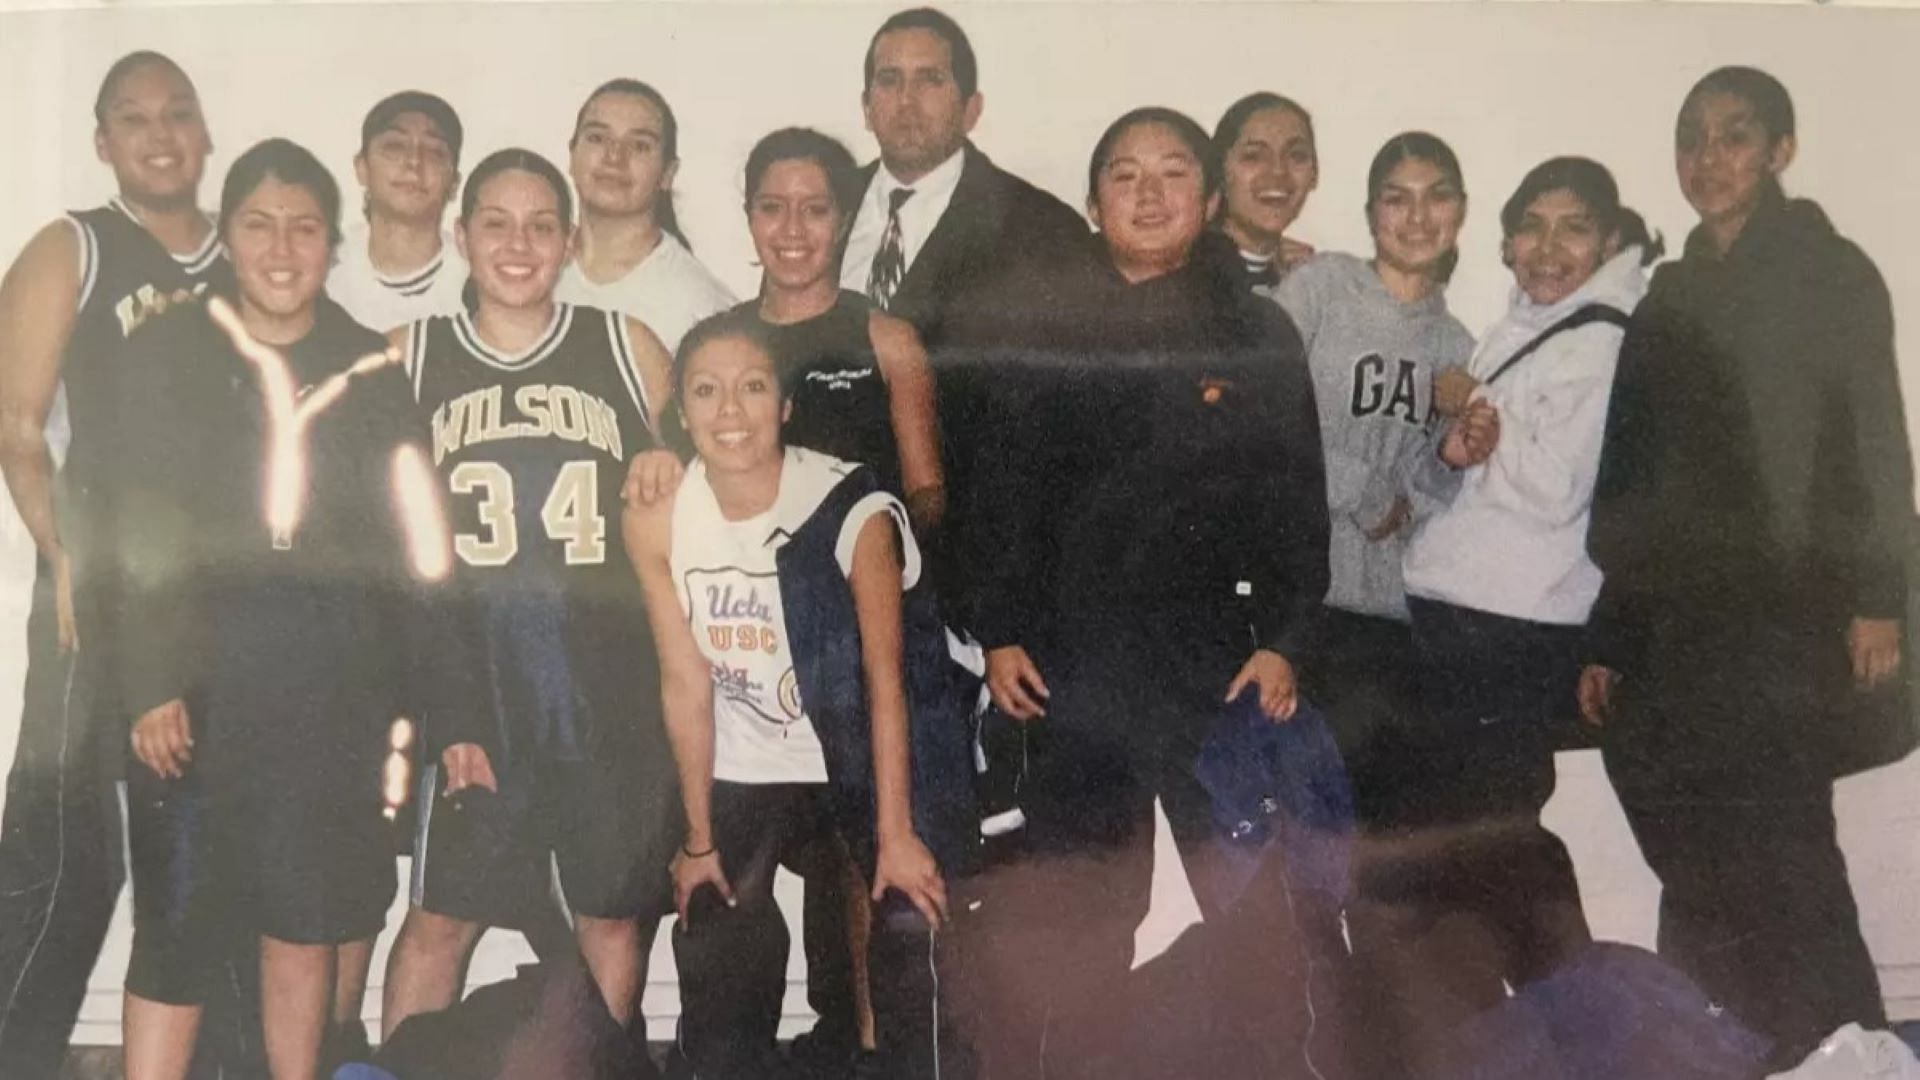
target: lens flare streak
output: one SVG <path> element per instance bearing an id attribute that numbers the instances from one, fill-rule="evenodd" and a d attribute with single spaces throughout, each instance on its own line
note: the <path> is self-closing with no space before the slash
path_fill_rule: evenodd
<path id="1" fill-rule="evenodd" d="M 214 297 L 207 307 L 212 320 L 228 335 L 236 351 L 257 368 L 268 418 L 269 456 L 265 496 L 267 525 L 275 550 L 290 550 L 307 503 L 309 468 L 306 436 L 314 419 L 345 395 L 352 379 L 400 362 L 394 351 L 364 355 L 344 371 L 328 377 L 301 395 L 286 360 L 278 351 L 247 333 L 237 312 L 224 298 Z M 424 580 L 439 580 L 449 572 L 451 543 L 439 506 L 434 480 L 418 447 L 403 445 L 394 454 L 392 477 L 399 516 L 407 535 L 412 568 Z"/>

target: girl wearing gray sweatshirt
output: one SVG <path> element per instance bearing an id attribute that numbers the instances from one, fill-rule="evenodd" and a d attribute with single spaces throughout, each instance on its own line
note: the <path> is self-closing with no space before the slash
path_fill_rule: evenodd
<path id="1" fill-rule="evenodd" d="M 1367 208 L 1377 251 L 1371 261 L 1340 253 L 1319 254 L 1290 273 L 1271 293 L 1300 330 L 1314 379 L 1331 519 L 1329 588 L 1322 646 L 1315 654 L 1317 701 L 1334 713 L 1359 786 L 1362 781 L 1372 731 L 1405 718 L 1409 703 L 1386 691 L 1410 671 L 1411 643 L 1401 561 L 1412 526 L 1445 504 L 1457 481 L 1435 456 L 1432 432 L 1434 374 L 1463 365 L 1472 352 L 1472 336 L 1447 310 L 1443 289 L 1457 259 L 1456 240 L 1467 207 L 1458 160 L 1442 140 L 1415 131 L 1394 137 L 1375 157 L 1369 176 Z M 1375 792 L 1360 791 L 1363 815 L 1372 807 Z"/>
<path id="2" fill-rule="evenodd" d="M 1472 336 L 1447 310 L 1443 290 L 1458 257 L 1456 243 L 1468 202 L 1458 160 L 1446 143 L 1428 133 L 1410 132 L 1391 138 L 1376 156 L 1369 171 L 1367 211 L 1376 249 L 1371 260 L 1344 254 L 1320 254 L 1291 271 L 1270 293 L 1293 318 L 1306 347 L 1317 400 L 1330 515 L 1330 586 L 1318 645 L 1302 671 L 1302 690 L 1331 717 L 1352 777 L 1358 818 L 1367 836 L 1387 841 L 1362 846 L 1348 916 L 1358 985 L 1393 987 L 1395 998 L 1435 981 L 1420 970 L 1418 943 L 1397 932 L 1409 883 L 1396 880 L 1411 861 L 1398 858 L 1409 828 L 1422 823 L 1420 800 L 1408 798 L 1420 760 L 1408 750 L 1418 711 L 1411 630 L 1401 566 L 1408 536 L 1419 522 L 1445 505 L 1458 481 L 1435 454 L 1436 374 L 1463 366 L 1473 350 Z M 1413 1029 L 1451 1023 L 1452 1011 L 1441 1001 L 1391 1007 L 1355 1002 L 1354 1007 L 1380 1014 L 1352 1019 L 1382 1037 L 1368 1040 L 1366 1075 L 1424 1075 L 1417 1058 L 1399 1047 L 1430 1044 Z"/>

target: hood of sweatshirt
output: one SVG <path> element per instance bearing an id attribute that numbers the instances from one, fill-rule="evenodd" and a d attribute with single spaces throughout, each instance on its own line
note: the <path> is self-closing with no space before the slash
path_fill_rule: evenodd
<path id="1" fill-rule="evenodd" d="M 1537 332 L 1552 325 L 1578 309 L 1591 304 L 1605 304 L 1630 315 L 1647 292 L 1649 279 L 1646 268 L 1643 264 L 1644 248 L 1633 244 L 1602 264 L 1589 279 L 1571 294 L 1552 304 L 1544 305 L 1534 303 L 1517 285 L 1510 291 L 1510 308 L 1502 322 Z"/>
<path id="2" fill-rule="evenodd" d="M 1823 209 L 1811 199 L 1788 199 L 1783 194 L 1771 193 L 1764 197 L 1726 256 L 1728 262 L 1765 259 L 1832 244 L 1838 237 L 1838 232 Z M 1699 225 L 1690 232 L 1684 248 L 1684 257 L 1689 261 L 1719 262 L 1707 226 Z"/>

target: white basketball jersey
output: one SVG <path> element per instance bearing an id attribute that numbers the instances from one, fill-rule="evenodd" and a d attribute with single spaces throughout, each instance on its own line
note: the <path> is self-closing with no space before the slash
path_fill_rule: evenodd
<path id="1" fill-rule="evenodd" d="M 854 465 L 791 446 L 785 452 L 780 489 L 772 508 L 749 519 L 729 522 L 722 513 L 701 461 L 693 462 L 675 496 L 669 564 L 679 598 L 701 652 L 712 666 L 715 734 L 714 778 L 739 783 L 827 782 L 828 777 L 820 742 L 799 694 L 775 558 L 790 536 L 804 525 Z M 906 583 L 917 579 L 921 562 L 899 501 L 878 490 L 855 505 L 841 526 L 835 549 L 842 574 L 850 573 L 855 542 L 864 523 L 876 513 L 893 513 L 902 539 Z"/>

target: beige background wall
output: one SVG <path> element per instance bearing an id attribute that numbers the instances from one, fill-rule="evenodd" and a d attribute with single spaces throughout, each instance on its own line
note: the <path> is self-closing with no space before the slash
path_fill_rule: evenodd
<path id="1" fill-rule="evenodd" d="M 1475 332 L 1500 314 L 1509 281 L 1496 256 L 1498 206 L 1526 168 L 1552 153 L 1583 152 L 1612 166 L 1626 195 L 1676 247 L 1691 219 L 1672 177 L 1670 132 L 1680 97 L 1697 75 L 1722 62 L 1757 63 L 1784 78 L 1800 106 L 1802 154 L 1787 187 L 1817 197 L 1878 262 L 1894 293 L 1907 383 L 1920 377 L 1920 218 L 1909 205 L 1920 184 L 1920 141 L 1913 136 L 1911 59 L 1920 49 L 1920 15 L 1898 10 L 1624 4 L 951 4 L 980 53 L 986 108 L 976 141 L 1001 162 L 1080 206 L 1088 151 L 1104 124 L 1131 106 L 1156 102 L 1188 110 L 1209 127 L 1231 100 L 1256 87 L 1292 94 L 1317 116 L 1323 179 L 1295 232 L 1320 247 L 1365 250 L 1363 175 L 1373 150 L 1397 130 L 1426 127 L 1449 140 L 1462 158 L 1472 202 L 1452 304 Z M 682 120 L 680 212 L 702 259 L 742 294 L 757 280 L 741 218 L 739 169 L 754 138 L 779 125 L 806 123 L 846 139 L 863 158 L 873 151 L 858 112 L 861 58 L 869 32 L 892 7 L 863 4 L 562 4 L 163 7 L 0 14 L 0 258 L 10 258 L 35 227 L 63 208 L 93 205 L 110 193 L 110 177 L 92 156 L 90 106 L 101 72 L 123 51 L 155 47 L 176 56 L 198 81 L 218 146 L 206 190 L 211 200 L 227 161 L 258 138 L 285 134 L 313 147 L 349 187 L 360 116 L 383 93 L 408 85 L 434 90 L 453 100 L 468 125 L 468 163 L 497 146 L 521 143 L 560 159 L 574 111 L 589 88 L 616 74 L 643 77 L 666 92 Z M 1919 765 L 1858 779 L 1841 792 L 1844 827 L 1870 935 L 1897 1014 L 1920 1017 L 1920 931 L 1908 916 L 1920 867 L 1910 825 L 1920 811 Z M 1592 755 L 1568 755 L 1551 819 L 1573 846 L 1596 930 L 1648 943 L 1655 892 Z M 0 634 L 17 632 L 30 558 L 6 506 L 0 509 Z M 82 1039 L 114 1040 L 126 941 L 122 925 L 102 962 Z M 1177 874 L 1161 874 L 1162 899 L 1142 937 L 1149 949 L 1179 928 L 1192 909 Z M 0 638 L 0 743 L 11 745 L 22 651 L 17 639 Z M 502 974 L 518 941 L 499 937 L 475 978 Z M 652 1005 L 671 1009 L 670 974 L 659 971 Z"/>

